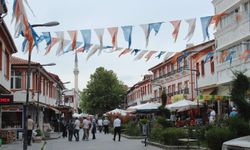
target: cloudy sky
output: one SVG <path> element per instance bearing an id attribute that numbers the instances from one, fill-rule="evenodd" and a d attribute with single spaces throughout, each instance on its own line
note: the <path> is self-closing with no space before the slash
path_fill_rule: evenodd
<path id="1" fill-rule="evenodd" d="M 145 50 L 168 51 L 175 52 L 183 50 L 188 43 L 198 44 L 203 42 L 201 27 L 200 22 L 200 17 L 214 15 L 214 9 L 211 0 L 176 0 L 172 1 L 168 0 L 70 0 L 27 0 L 35 14 L 33 16 L 31 12 L 27 7 L 28 20 L 31 24 L 44 23 L 51 21 L 58 21 L 61 25 L 54 27 L 49 27 L 35 28 L 39 35 L 42 32 L 50 31 L 55 38 L 54 31 L 63 31 L 102 28 L 114 27 L 120 27 L 126 25 L 133 25 L 132 42 L 132 48 L 136 48 Z M 87 53 L 79 53 L 78 57 L 79 61 L 79 89 L 82 90 L 90 79 L 90 75 L 94 73 L 96 68 L 101 66 L 109 70 L 113 70 L 121 81 L 130 86 L 141 80 L 144 74 L 149 74 L 148 69 L 163 61 L 163 58 L 159 59 L 152 57 L 147 63 L 144 58 L 138 61 L 134 61 L 135 56 L 130 54 L 118 57 L 120 52 L 109 53 L 105 52 L 100 55 L 94 55 L 87 61 Z M 45 43 L 41 43 L 38 51 L 35 47 L 32 54 L 32 60 L 44 64 L 54 62 L 57 66 L 45 67 L 49 71 L 58 74 L 63 82 L 71 81 L 71 83 L 66 85 L 67 88 L 73 88 L 74 78 L 73 72 L 74 66 L 74 52 L 68 53 L 61 56 L 56 56 L 57 44 L 48 55 L 44 56 L 44 51 Z M 144 24 L 153 23 L 155 22 L 165 22 L 163 23 L 157 36 L 152 33 L 150 37 L 148 48 L 145 47 L 145 39 L 143 31 L 139 25 Z M 193 38 L 188 42 L 183 40 L 188 31 L 188 26 L 184 19 L 197 18 L 196 29 Z M 177 41 L 174 44 L 172 36 L 173 26 L 168 22 L 173 20 L 182 20 L 180 31 Z M 5 20 L 12 35 L 14 30 L 14 23 L 11 24 L 12 6 L 12 0 L 7 0 L 9 13 Z M 22 58 L 27 59 L 27 55 L 21 51 L 22 38 L 14 39 L 19 52 L 14 55 Z M 118 46 L 126 48 L 127 44 L 124 39 L 122 30 L 119 28 L 118 35 Z M 111 39 L 107 30 L 104 31 L 104 45 L 111 45 Z M 92 31 L 92 43 L 98 44 L 97 36 Z M 79 32 L 78 37 L 79 42 L 83 41 Z M 68 34 L 65 38 L 70 40 Z M 214 32 L 210 29 L 211 36 Z"/>

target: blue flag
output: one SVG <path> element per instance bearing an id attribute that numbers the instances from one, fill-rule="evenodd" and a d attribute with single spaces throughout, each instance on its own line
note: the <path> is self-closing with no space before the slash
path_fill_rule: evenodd
<path id="1" fill-rule="evenodd" d="M 208 52 L 204 61 L 204 63 L 207 63 L 211 58 L 214 54 L 214 52 Z"/>
<path id="2" fill-rule="evenodd" d="M 122 26 L 122 28 L 125 40 L 128 42 L 128 48 L 130 48 L 131 44 L 132 37 L 131 37 L 132 35 L 132 31 L 133 27 L 131 26 Z"/>
<path id="3" fill-rule="evenodd" d="M 139 49 L 133 49 L 131 53 L 131 54 L 136 53 L 133 55 L 137 55 L 137 53 L 141 50 Z"/>
<path id="4" fill-rule="evenodd" d="M 157 35 L 161 26 L 162 22 L 157 22 L 159 23 L 150 23 L 149 26 L 149 34 L 153 29 L 155 31 L 155 35 Z"/>
<path id="5" fill-rule="evenodd" d="M 85 30 L 80 30 L 84 41 L 84 50 L 86 50 L 86 53 L 88 51 L 91 46 L 91 30 L 89 29 Z"/>
<path id="6" fill-rule="evenodd" d="M 201 22 L 203 35 L 204 40 L 205 42 L 206 38 L 210 39 L 208 29 L 209 26 L 212 18 L 212 16 L 205 16 L 207 17 L 202 17 L 200 18 Z"/>
<path id="7" fill-rule="evenodd" d="M 162 51 L 156 56 L 159 60 L 160 58 L 165 52 L 166 51 Z"/>

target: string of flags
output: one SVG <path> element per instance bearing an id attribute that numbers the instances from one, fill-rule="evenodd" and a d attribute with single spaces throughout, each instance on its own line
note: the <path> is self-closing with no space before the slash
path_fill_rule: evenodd
<path id="1" fill-rule="evenodd" d="M 21 35 L 25 38 L 22 45 L 22 51 L 28 51 L 31 53 L 34 46 L 38 47 L 41 42 L 45 41 L 46 45 L 44 55 L 48 55 L 53 47 L 58 43 L 57 49 L 55 54 L 59 56 L 69 52 L 87 52 L 87 60 L 96 53 L 98 52 L 99 56 L 104 50 L 111 49 L 105 52 L 120 52 L 119 57 L 130 53 L 135 56 L 135 60 L 139 60 L 143 58 L 147 61 L 153 57 L 160 59 L 165 54 L 164 61 L 175 54 L 174 52 L 151 50 L 147 49 L 152 32 L 154 32 L 154 36 L 157 36 L 163 24 L 166 24 L 166 22 L 158 22 L 139 25 L 144 33 L 145 37 L 145 49 L 131 48 L 132 42 L 132 35 L 134 26 L 130 25 L 120 27 L 123 33 L 124 39 L 127 43 L 127 47 L 119 47 L 117 43 L 119 27 L 110 27 L 106 28 L 111 38 L 110 42 L 111 46 L 103 44 L 103 40 L 105 28 L 92 29 L 85 29 L 78 31 L 77 30 L 61 31 L 53 32 L 57 36 L 53 37 L 51 36 L 51 32 L 42 32 L 41 35 L 38 35 L 33 28 L 29 23 L 28 20 L 23 3 L 23 0 L 14 0 L 13 7 L 13 16 L 12 21 L 15 20 L 15 36 L 18 37 Z M 204 42 L 206 39 L 210 39 L 209 31 L 208 29 L 211 24 L 214 24 L 215 29 L 222 17 L 228 15 L 225 13 L 221 13 L 213 16 L 200 17 L 201 26 Z M 190 19 L 186 19 L 185 21 L 188 25 L 187 33 L 184 40 L 189 41 L 191 40 L 194 34 L 196 27 L 196 18 L 192 18 Z M 172 38 L 175 43 L 177 41 L 179 32 L 181 27 L 182 20 L 173 20 L 168 22 L 173 26 Z M 225 51 L 224 53 L 221 53 L 220 61 L 232 61 L 232 57 L 233 53 Z M 93 44 L 91 41 L 93 30 L 99 41 L 99 44 Z M 205 58 L 205 62 L 208 62 L 209 60 L 214 54 L 213 52 L 209 52 Z M 247 59 L 249 57 L 246 50 L 241 58 Z M 24 0 L 26 4 L 32 13 L 34 16 L 34 14 L 27 1 L 28 0 Z M 79 42 L 78 39 L 77 40 L 79 31 L 83 42 Z M 69 33 L 68 34 L 71 40 L 65 39 L 65 33 Z M 176 58 L 177 62 L 181 60 L 181 58 Z M 182 54 L 185 56 L 188 54 Z M 237 17 L 239 20 L 240 16 Z"/>

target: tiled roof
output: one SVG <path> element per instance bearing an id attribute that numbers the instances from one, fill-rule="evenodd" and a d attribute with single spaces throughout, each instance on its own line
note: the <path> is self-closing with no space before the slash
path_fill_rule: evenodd
<path id="1" fill-rule="evenodd" d="M 28 60 L 23 59 L 13 56 L 11 56 L 11 62 L 10 60 L 11 64 L 16 65 L 26 65 L 28 62 Z M 38 65 L 41 63 L 31 61 L 31 65 Z"/>

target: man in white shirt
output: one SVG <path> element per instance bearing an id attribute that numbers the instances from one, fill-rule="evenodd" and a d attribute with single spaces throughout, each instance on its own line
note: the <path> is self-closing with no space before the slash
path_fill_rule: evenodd
<path id="1" fill-rule="evenodd" d="M 84 139 L 88 140 L 89 138 L 89 130 L 91 127 L 91 122 L 85 117 L 83 121 L 83 136 L 82 140 L 86 140 Z"/>
<path id="2" fill-rule="evenodd" d="M 113 140 L 115 141 L 116 135 L 118 132 L 118 137 L 119 137 L 118 141 L 120 141 L 121 133 L 121 121 L 117 115 L 116 118 L 113 123 L 114 131 L 114 136 Z"/>
<path id="3" fill-rule="evenodd" d="M 209 124 L 213 124 L 214 123 L 216 118 L 216 114 L 215 110 L 211 108 L 210 111 L 209 120 Z"/>
<path id="4" fill-rule="evenodd" d="M 107 118 L 106 116 L 104 120 L 103 119 L 104 132 L 106 134 L 110 133 L 109 132 L 109 123 L 110 123 L 108 119 Z"/>
<path id="5" fill-rule="evenodd" d="M 80 126 L 80 122 L 78 118 L 77 117 L 74 124 L 75 126 L 74 132 L 74 136 L 77 142 L 78 140 L 79 142 L 79 134 Z"/>
<path id="6" fill-rule="evenodd" d="M 27 130 L 27 135 L 28 145 L 30 146 L 31 145 L 32 135 L 32 131 L 34 127 L 34 123 L 32 119 L 31 120 L 31 115 L 28 115 L 28 119 L 27 128 L 28 132 Z"/>

